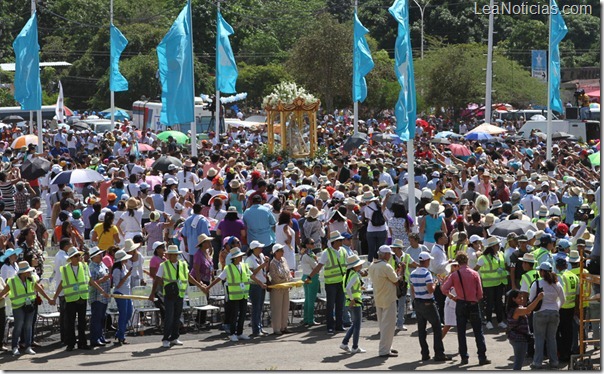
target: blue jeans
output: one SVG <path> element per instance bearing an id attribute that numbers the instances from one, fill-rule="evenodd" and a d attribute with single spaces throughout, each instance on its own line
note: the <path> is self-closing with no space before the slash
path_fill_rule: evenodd
<path id="1" fill-rule="evenodd" d="M 25 340 L 22 344 L 27 348 L 31 346 L 32 330 L 34 311 L 27 313 L 25 312 L 23 307 L 13 310 L 14 324 L 13 332 L 12 337 L 12 349 L 18 348 L 19 340 L 23 332 Z"/>
<path id="2" fill-rule="evenodd" d="M 345 298 L 342 283 L 329 284 L 325 284 L 326 294 L 326 315 L 327 329 L 330 330 L 336 329 L 341 330 L 343 329 L 343 313 Z M 334 308 L 335 310 L 335 326 L 334 323 Z"/>
<path id="3" fill-rule="evenodd" d="M 368 249 L 368 260 L 371 264 L 374 258 L 377 258 L 377 252 L 380 246 L 385 244 L 387 237 L 387 231 L 367 232 L 366 237 Z"/>
<path id="4" fill-rule="evenodd" d="M 348 329 L 344 338 L 341 343 L 348 346 L 349 341 L 352 336 L 353 342 L 352 348 L 354 349 L 358 348 L 359 337 L 360 333 L 362 317 L 362 308 L 359 304 L 358 306 L 350 307 L 349 308 L 352 318 L 352 326 Z"/>
<path id="5" fill-rule="evenodd" d="M 509 341 L 512 346 L 514 353 L 514 359 L 513 370 L 522 370 L 523 365 L 524 361 L 528 348 L 528 342 Z"/>
<path id="6" fill-rule="evenodd" d="M 547 341 L 547 348 L 550 361 L 550 365 L 558 365 L 556 334 L 559 322 L 559 312 L 556 310 L 544 310 L 534 313 L 533 318 L 533 322 L 535 345 L 535 351 L 533 365 L 538 367 L 542 366 L 544 347 L 545 342 Z"/>
<path id="7" fill-rule="evenodd" d="M 427 343 L 427 330 L 426 332 L 427 323 L 430 323 L 434 336 L 434 341 L 433 345 L 435 358 L 444 356 L 444 347 L 442 339 L 442 330 L 441 323 L 437 308 L 434 301 L 424 300 L 416 298 L 414 301 L 414 305 L 416 313 L 418 326 L 418 333 L 421 349 L 422 358 L 430 355 L 429 347 Z"/>
<path id="8" fill-rule="evenodd" d="M 407 295 L 405 294 L 398 299 L 397 304 L 397 320 L 396 324 L 397 328 L 402 328 L 405 322 L 406 306 Z"/>
<path id="9" fill-rule="evenodd" d="M 164 326 L 164 333 L 162 341 L 170 341 L 178 339 L 180 335 L 179 331 L 180 323 L 180 317 L 182 313 L 184 299 L 179 297 L 175 299 L 171 300 L 164 298 L 165 315 Z"/>
<path id="10" fill-rule="evenodd" d="M 481 310 L 478 303 L 471 304 L 463 300 L 458 300 L 456 304 L 456 314 L 458 343 L 459 353 L 461 358 L 468 358 L 468 352 L 466 334 L 466 327 L 468 322 L 471 324 L 474 335 L 477 348 L 477 353 L 480 360 L 486 359 L 486 347 L 485 340 L 482 328 L 481 315 L 480 316 Z"/>
<path id="11" fill-rule="evenodd" d="M 91 303 L 90 329 L 90 340 L 91 344 L 97 344 L 104 341 L 103 330 L 104 325 L 105 321 L 105 317 L 107 308 L 107 304 L 103 303 L 99 301 L 95 301 Z"/>
<path id="12" fill-rule="evenodd" d="M 132 316 L 133 310 L 132 300 L 124 299 L 116 299 L 116 303 L 118 308 L 119 313 L 118 324 L 116 334 L 116 339 L 121 340 L 125 340 L 125 335 L 127 326 Z"/>
<path id="13" fill-rule="evenodd" d="M 303 285 L 305 297 L 303 322 L 306 324 L 315 324 L 314 313 L 316 298 L 320 288 L 319 275 L 317 274 L 311 279 L 311 283 Z M 306 280 L 308 278 L 308 274 L 302 276 L 302 280 Z"/>
<path id="14" fill-rule="evenodd" d="M 251 317 L 252 333 L 254 334 L 258 334 L 262 328 L 262 309 L 264 304 L 265 296 L 266 291 L 256 284 L 250 284 L 249 297 L 252 307 Z"/>

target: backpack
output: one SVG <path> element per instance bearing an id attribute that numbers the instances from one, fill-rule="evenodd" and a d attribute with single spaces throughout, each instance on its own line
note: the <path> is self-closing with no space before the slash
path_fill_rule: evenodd
<path id="1" fill-rule="evenodd" d="M 379 202 L 376 201 L 377 210 L 375 210 L 368 206 L 369 209 L 373 211 L 371 218 L 371 224 L 376 227 L 384 225 L 386 222 Z"/>

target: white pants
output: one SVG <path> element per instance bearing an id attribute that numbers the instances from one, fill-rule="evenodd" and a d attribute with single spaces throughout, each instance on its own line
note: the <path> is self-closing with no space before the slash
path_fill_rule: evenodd
<path id="1" fill-rule="evenodd" d="M 376 311 L 379 327 L 380 334 L 379 351 L 379 355 L 385 355 L 390 354 L 392 348 L 392 344 L 394 336 L 396 324 L 396 319 L 397 305 L 395 300 L 386 308 L 376 307 Z"/>

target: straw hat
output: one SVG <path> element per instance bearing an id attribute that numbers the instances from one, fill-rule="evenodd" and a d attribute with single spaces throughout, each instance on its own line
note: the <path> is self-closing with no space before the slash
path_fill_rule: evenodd
<path id="1" fill-rule="evenodd" d="M 361 198 L 362 201 L 367 202 L 371 201 L 375 199 L 375 195 L 371 191 L 367 191 L 365 192 L 364 192 Z"/>
<path id="2" fill-rule="evenodd" d="M 534 253 L 526 253 L 523 255 L 524 256 L 517 259 L 524 262 L 532 263 L 535 263 Z"/>
<path id="3" fill-rule="evenodd" d="M 119 250 L 114 254 L 115 262 L 125 261 L 132 258 L 132 255 L 128 254 L 123 250 Z"/>
<path id="4" fill-rule="evenodd" d="M 367 261 L 363 260 L 361 260 L 358 255 L 353 255 L 348 257 L 347 257 L 346 261 L 347 269 L 351 269 L 355 267 L 363 264 Z"/>
<path id="5" fill-rule="evenodd" d="M 241 185 L 239 181 L 239 180 L 234 179 L 229 182 L 229 186 L 233 189 L 238 189 L 242 186 Z"/>
<path id="6" fill-rule="evenodd" d="M 500 239 L 499 239 L 496 237 L 492 236 L 484 240 L 483 241 L 483 246 L 486 248 L 494 246 L 501 243 Z"/>
<path id="7" fill-rule="evenodd" d="M 310 217 L 316 219 L 321 213 L 322 215 L 322 211 L 320 211 L 317 207 L 313 206 L 312 206 L 306 215 L 306 217 Z"/>
<path id="8" fill-rule="evenodd" d="M 285 169 L 285 171 L 293 171 L 295 168 L 295 166 L 293 162 L 289 162 L 291 163 L 288 163 Z"/>
<path id="9" fill-rule="evenodd" d="M 575 186 L 576 187 L 571 187 L 570 190 L 571 193 L 577 196 L 579 196 L 581 192 L 581 189 L 580 188 Z"/>
<path id="10" fill-rule="evenodd" d="M 67 257 L 70 258 L 74 257 L 74 256 L 83 254 L 85 252 L 80 251 L 75 247 L 70 247 L 67 253 Z"/>
<path id="11" fill-rule="evenodd" d="M 178 249 L 178 246 L 174 245 L 169 245 L 167 250 L 165 253 L 166 255 L 173 254 L 180 254 L 183 252 Z"/>
<path id="12" fill-rule="evenodd" d="M 234 247 L 230 250 L 229 255 L 231 256 L 231 260 L 232 259 L 246 255 L 245 254 L 245 253 L 241 251 L 242 250 L 238 247 Z M 277 245 L 276 243 L 275 246 Z"/>
<path id="13" fill-rule="evenodd" d="M 425 205 L 425 209 L 428 214 L 434 215 L 442 213 L 444 210 L 444 206 L 443 206 L 437 201 L 433 201 Z"/>
<path id="14" fill-rule="evenodd" d="M 335 241 L 339 240 L 343 240 L 344 238 L 338 230 L 335 230 L 330 232 L 330 235 L 328 240 L 330 244 Z"/>
<path id="15" fill-rule="evenodd" d="M 356 201 L 352 198 L 349 197 L 344 200 L 344 204 L 347 206 L 352 206 L 356 205 Z"/>
<path id="16" fill-rule="evenodd" d="M 395 239 L 393 243 L 389 246 L 392 248 L 404 248 L 404 245 L 402 240 L 400 239 Z"/>
<path id="17" fill-rule="evenodd" d="M 18 263 L 19 269 L 17 273 L 20 274 L 34 271 L 36 270 L 32 267 L 30 267 L 29 263 L 26 261 L 22 261 Z"/>
<path id="18" fill-rule="evenodd" d="M 125 240 L 124 251 L 126 252 L 130 252 L 140 247 L 141 245 L 141 243 L 134 243 L 133 239 L 127 239 Z"/>
<path id="19" fill-rule="evenodd" d="M 216 176 L 218 172 L 217 171 L 216 169 L 212 168 L 210 168 L 207 173 L 207 177 L 212 177 Z"/>
<path id="20" fill-rule="evenodd" d="M 127 200 L 126 204 L 126 208 L 129 209 L 138 209 L 140 202 L 140 201 L 133 197 L 131 197 Z"/>
<path id="21" fill-rule="evenodd" d="M 42 215 L 42 211 L 39 211 L 35 209 L 30 209 L 30 211 L 28 213 L 28 217 L 32 219 L 36 219 L 37 218 L 41 215 Z"/>
<path id="22" fill-rule="evenodd" d="M 568 261 L 571 263 L 577 263 L 581 261 L 579 251 L 575 250 L 571 250 L 569 253 Z"/>
<path id="23" fill-rule="evenodd" d="M 490 226 L 494 224 L 496 218 L 494 214 L 490 213 L 486 215 L 484 219 L 484 223 L 486 226 Z"/>
<path id="24" fill-rule="evenodd" d="M 198 237 L 198 243 L 197 247 L 200 247 L 204 242 L 209 241 L 211 241 L 215 238 L 211 237 L 207 236 L 208 235 L 201 233 Z"/>
<path id="25" fill-rule="evenodd" d="M 96 246 L 91 249 L 90 248 L 89 257 L 92 258 L 97 255 L 101 254 L 105 251 Z"/>

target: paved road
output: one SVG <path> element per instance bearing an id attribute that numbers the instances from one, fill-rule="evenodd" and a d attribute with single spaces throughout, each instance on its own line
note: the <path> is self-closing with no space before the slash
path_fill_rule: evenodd
<path id="1" fill-rule="evenodd" d="M 127 337 L 131 344 L 122 346 L 109 346 L 91 351 L 79 351 L 67 352 L 56 343 L 57 336 L 53 335 L 43 339 L 41 348 L 36 349 L 38 354 L 34 356 L 27 355 L 14 358 L 7 352 L 0 354 L 0 369 L 5 370 L 222 370 L 341 370 L 349 369 L 378 370 L 499 370 L 511 368 L 512 350 L 503 333 L 497 330 L 486 333 L 487 355 L 493 362 L 487 366 L 478 366 L 473 338 L 468 341 L 471 355 L 469 365 L 461 366 L 458 355 L 447 363 L 420 362 L 421 355 L 415 325 L 411 324 L 408 331 L 398 333 L 394 341 L 394 348 L 399 350 L 399 357 L 386 359 L 376 357 L 379 339 L 377 322 L 368 320 L 363 322 L 361 333 L 360 346 L 366 349 L 368 353 L 349 355 L 338 348 L 344 333 L 328 336 L 323 325 L 312 328 L 292 327 L 293 333 L 277 337 L 256 338 L 246 342 L 233 343 L 227 340 L 227 336 L 216 329 L 187 333 L 181 336 L 184 345 L 167 349 L 160 348 L 161 335 L 148 330 L 145 336 Z M 454 328 L 444 339 L 446 353 L 456 354 L 457 338 Z M 432 348 L 432 336 L 429 334 L 429 343 Z"/>

